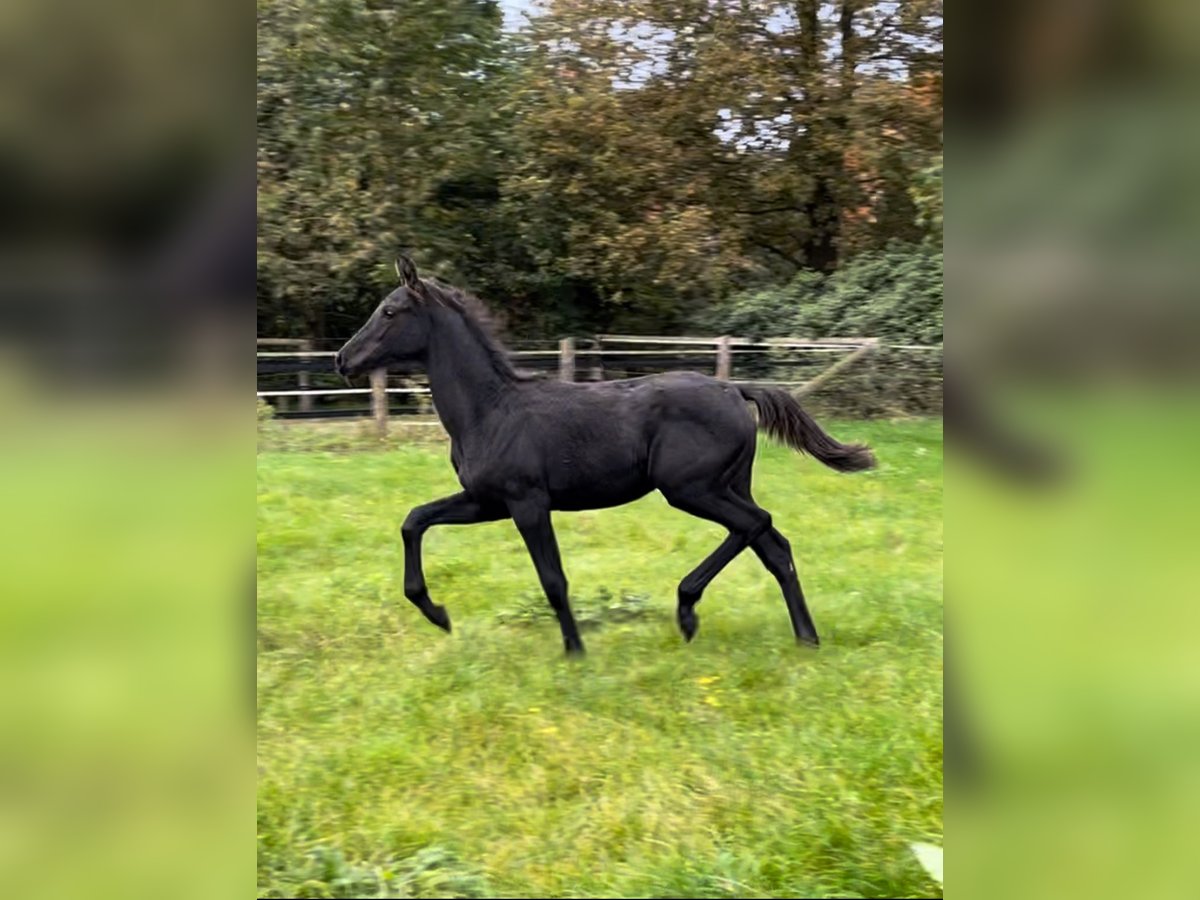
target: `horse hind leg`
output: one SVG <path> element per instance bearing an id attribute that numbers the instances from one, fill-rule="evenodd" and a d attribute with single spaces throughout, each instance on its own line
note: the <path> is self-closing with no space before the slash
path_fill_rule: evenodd
<path id="1" fill-rule="evenodd" d="M 819 638 L 800 585 L 789 543 L 779 531 L 772 527 L 766 530 L 752 542 L 752 548 L 763 564 L 777 580 L 786 602 L 794 634 L 798 641 L 815 646 L 819 646 Z"/>
<path id="2" fill-rule="evenodd" d="M 684 490 L 663 492 L 671 505 L 688 513 L 722 525 L 729 530 L 729 534 L 718 548 L 706 558 L 681 581 L 678 590 L 677 619 L 685 640 L 692 641 L 698 629 L 698 619 L 695 608 L 710 582 L 741 552 L 771 526 L 770 515 L 728 488 L 710 491 Z"/>
<path id="3" fill-rule="evenodd" d="M 724 567 L 744 549 L 746 544 L 743 536 L 731 533 L 714 552 L 707 557 L 679 583 L 677 595 L 677 620 L 681 631 L 686 641 L 690 642 L 694 637 L 698 629 L 698 617 L 694 610 L 708 585 Z"/>
<path id="4" fill-rule="evenodd" d="M 784 536 L 772 524 L 751 542 L 751 547 L 764 566 L 777 581 L 786 603 L 794 634 L 798 641 L 815 646 L 819 646 L 819 638 L 800 585 L 790 544 Z M 749 478 L 739 479 L 735 489 L 738 495 L 748 502 L 755 505 L 750 490 Z"/>

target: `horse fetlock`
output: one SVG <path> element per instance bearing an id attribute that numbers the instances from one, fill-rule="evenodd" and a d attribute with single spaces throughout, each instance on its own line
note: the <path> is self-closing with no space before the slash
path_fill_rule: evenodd
<path id="1" fill-rule="evenodd" d="M 679 583 L 677 589 L 677 600 L 680 606 L 693 606 L 698 603 L 708 582 L 696 572 L 692 572 Z"/>

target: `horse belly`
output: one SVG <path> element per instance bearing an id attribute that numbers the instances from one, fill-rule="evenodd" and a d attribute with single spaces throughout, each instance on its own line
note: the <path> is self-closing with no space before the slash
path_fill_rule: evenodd
<path id="1" fill-rule="evenodd" d="M 614 459 L 607 464 L 581 456 L 573 460 L 569 455 L 559 461 L 549 485 L 552 507 L 561 510 L 580 510 L 606 508 L 626 504 L 646 495 L 653 489 L 644 460 L 631 455 L 623 459 Z"/>
<path id="2" fill-rule="evenodd" d="M 592 490 L 585 488 L 551 493 L 551 508 L 555 510 L 570 511 L 577 511 L 608 508 L 619 506 L 635 501 L 648 494 L 654 488 L 647 479 L 639 482 L 620 485 L 616 489 Z"/>

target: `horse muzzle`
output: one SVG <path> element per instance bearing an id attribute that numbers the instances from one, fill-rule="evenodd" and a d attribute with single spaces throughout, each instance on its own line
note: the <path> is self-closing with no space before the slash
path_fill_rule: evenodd
<path id="1" fill-rule="evenodd" d="M 352 372 L 347 364 L 342 351 L 338 351 L 334 360 L 334 368 L 337 374 L 341 376 L 347 384 L 351 384 Z"/>

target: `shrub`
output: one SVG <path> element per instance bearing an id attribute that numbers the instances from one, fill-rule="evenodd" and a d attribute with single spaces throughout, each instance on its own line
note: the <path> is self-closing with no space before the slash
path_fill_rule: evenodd
<path id="1" fill-rule="evenodd" d="M 830 276 L 804 270 L 785 285 L 744 292 L 706 309 L 693 323 L 693 330 L 753 338 L 776 337 L 878 337 L 889 343 L 940 344 L 943 337 L 943 256 L 941 248 L 930 244 L 915 245 L 894 243 L 884 250 L 860 254 Z"/>

